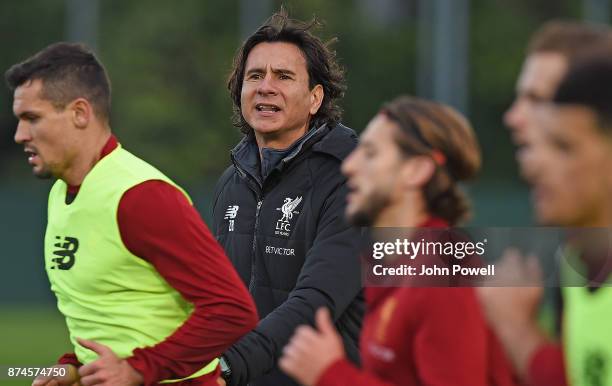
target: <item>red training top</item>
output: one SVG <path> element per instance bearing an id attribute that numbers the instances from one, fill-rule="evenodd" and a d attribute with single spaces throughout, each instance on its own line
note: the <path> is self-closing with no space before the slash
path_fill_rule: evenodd
<path id="1" fill-rule="evenodd" d="M 552 343 L 547 343 L 540 346 L 531 357 L 529 363 L 527 377 L 527 384 L 531 386 L 568 386 L 565 373 L 564 356 L 563 351 L 560 345 Z"/>
<path id="2" fill-rule="evenodd" d="M 339 360 L 326 369 L 317 382 L 317 386 L 390 386 L 394 385 L 411 386 L 425 385 L 432 386 L 516 386 L 515 379 L 501 346 L 486 322 L 473 288 L 455 288 L 366 287 L 367 311 L 360 340 L 360 349 L 363 369 L 358 369 L 345 359 Z M 420 227 L 443 227 L 448 225 L 440 220 L 432 219 Z"/>

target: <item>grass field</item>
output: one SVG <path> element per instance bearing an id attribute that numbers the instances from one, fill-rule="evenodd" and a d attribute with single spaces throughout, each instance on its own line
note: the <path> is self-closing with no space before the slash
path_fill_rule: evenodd
<path id="1" fill-rule="evenodd" d="M 53 306 L 44 307 L 30 307 L 6 306 L 2 305 L 0 309 L 0 367 L 6 372 L 6 366 L 33 367 L 47 366 L 56 363 L 59 356 L 66 352 L 72 351 L 68 338 L 64 320 Z M 4 374 L 0 374 L 0 386 L 12 386 L 31 385 L 31 380 L 23 378 L 11 380 Z"/>
<path id="2" fill-rule="evenodd" d="M 61 355 L 72 350 L 68 337 L 64 319 L 53 306 L 41 307 L 29 307 L 1 306 L 0 311 L 0 368 L 4 372 L 7 366 L 24 367 L 36 367 L 53 365 Z M 5 373 L 0 375 L 0 386 L 31 386 L 31 380 L 23 378 L 10 380 Z M 551 331 L 553 323 L 553 314 L 550 308 L 545 308 L 540 316 L 540 323 L 547 330 Z"/>

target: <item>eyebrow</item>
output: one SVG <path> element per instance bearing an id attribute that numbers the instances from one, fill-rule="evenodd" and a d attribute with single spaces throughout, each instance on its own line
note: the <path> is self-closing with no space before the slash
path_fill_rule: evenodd
<path id="1" fill-rule="evenodd" d="M 295 76 L 297 74 L 296 73 L 288 69 L 280 68 L 274 69 L 276 68 L 272 68 L 272 72 L 275 74 L 286 74 Z M 255 73 L 265 73 L 265 69 L 260 67 L 256 67 L 258 68 L 253 68 L 248 70 L 245 74 L 246 75 L 252 74 Z"/>
<path id="2" fill-rule="evenodd" d="M 254 73 L 261 73 L 266 72 L 263 69 L 259 68 L 252 68 L 245 72 L 245 75 L 248 75 Z"/>
<path id="3" fill-rule="evenodd" d="M 375 146 L 375 142 L 369 139 L 363 140 L 360 139 L 357 145 L 363 148 L 374 148 Z"/>
<path id="4" fill-rule="evenodd" d="M 538 102 L 548 101 L 548 100 L 552 99 L 552 97 L 548 98 L 538 93 L 532 88 L 523 88 L 517 87 L 515 91 L 515 96 L 518 97 L 522 97 Z"/>
<path id="5" fill-rule="evenodd" d="M 27 110 L 22 112 L 21 111 L 18 115 L 17 113 L 16 116 L 18 119 L 24 119 L 28 118 L 37 117 L 41 115 L 35 112 L 36 111 Z"/>
<path id="6" fill-rule="evenodd" d="M 296 75 L 295 72 L 292 71 L 288 69 L 284 69 L 282 68 L 276 69 L 272 68 L 272 72 L 276 74 L 283 74 Z"/>

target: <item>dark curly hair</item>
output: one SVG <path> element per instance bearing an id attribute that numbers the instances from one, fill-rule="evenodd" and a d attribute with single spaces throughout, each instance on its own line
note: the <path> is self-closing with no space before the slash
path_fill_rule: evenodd
<path id="1" fill-rule="evenodd" d="M 333 39 L 325 43 L 311 32 L 311 30 L 322 25 L 315 17 L 309 23 L 289 18 L 286 10 L 282 9 L 274 14 L 254 33 L 246 39 L 235 55 L 232 70 L 227 84 L 233 103 L 233 113 L 232 122 L 243 134 L 249 134 L 253 130 L 244 119 L 241 110 L 241 93 L 246 61 L 251 50 L 258 44 L 264 42 L 282 42 L 294 44 L 301 50 L 306 60 L 310 89 L 319 84 L 323 87 L 324 97 L 321 105 L 311 122 L 314 127 L 326 123 L 331 125 L 340 122 L 342 111 L 337 101 L 342 98 L 346 89 L 344 71 L 337 61 L 335 52 L 329 48 L 337 39 Z"/>

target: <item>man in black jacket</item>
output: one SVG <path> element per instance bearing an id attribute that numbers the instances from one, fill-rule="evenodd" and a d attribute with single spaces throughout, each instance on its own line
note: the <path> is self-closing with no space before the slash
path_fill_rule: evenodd
<path id="1" fill-rule="evenodd" d="M 317 22 L 304 23 L 290 19 L 283 11 L 273 16 L 248 39 L 238 51 L 228 85 L 234 104 L 234 122 L 246 136 L 231 152 L 232 164 L 217 182 L 213 212 L 213 231 L 255 299 L 261 319 L 257 327 L 228 350 L 221 359 L 223 378 L 228 385 L 297 385 L 275 366 L 295 328 L 300 324 L 313 323 L 315 311 L 323 306 L 331 310 L 337 327 L 343 338 L 347 355 L 357 362 L 358 342 L 363 311 L 358 252 L 359 231 L 344 222 L 346 182 L 340 171 L 341 162 L 356 145 L 356 133 L 339 123 L 341 111 L 336 101 L 344 94 L 344 77 L 332 51 L 310 32 Z"/>

